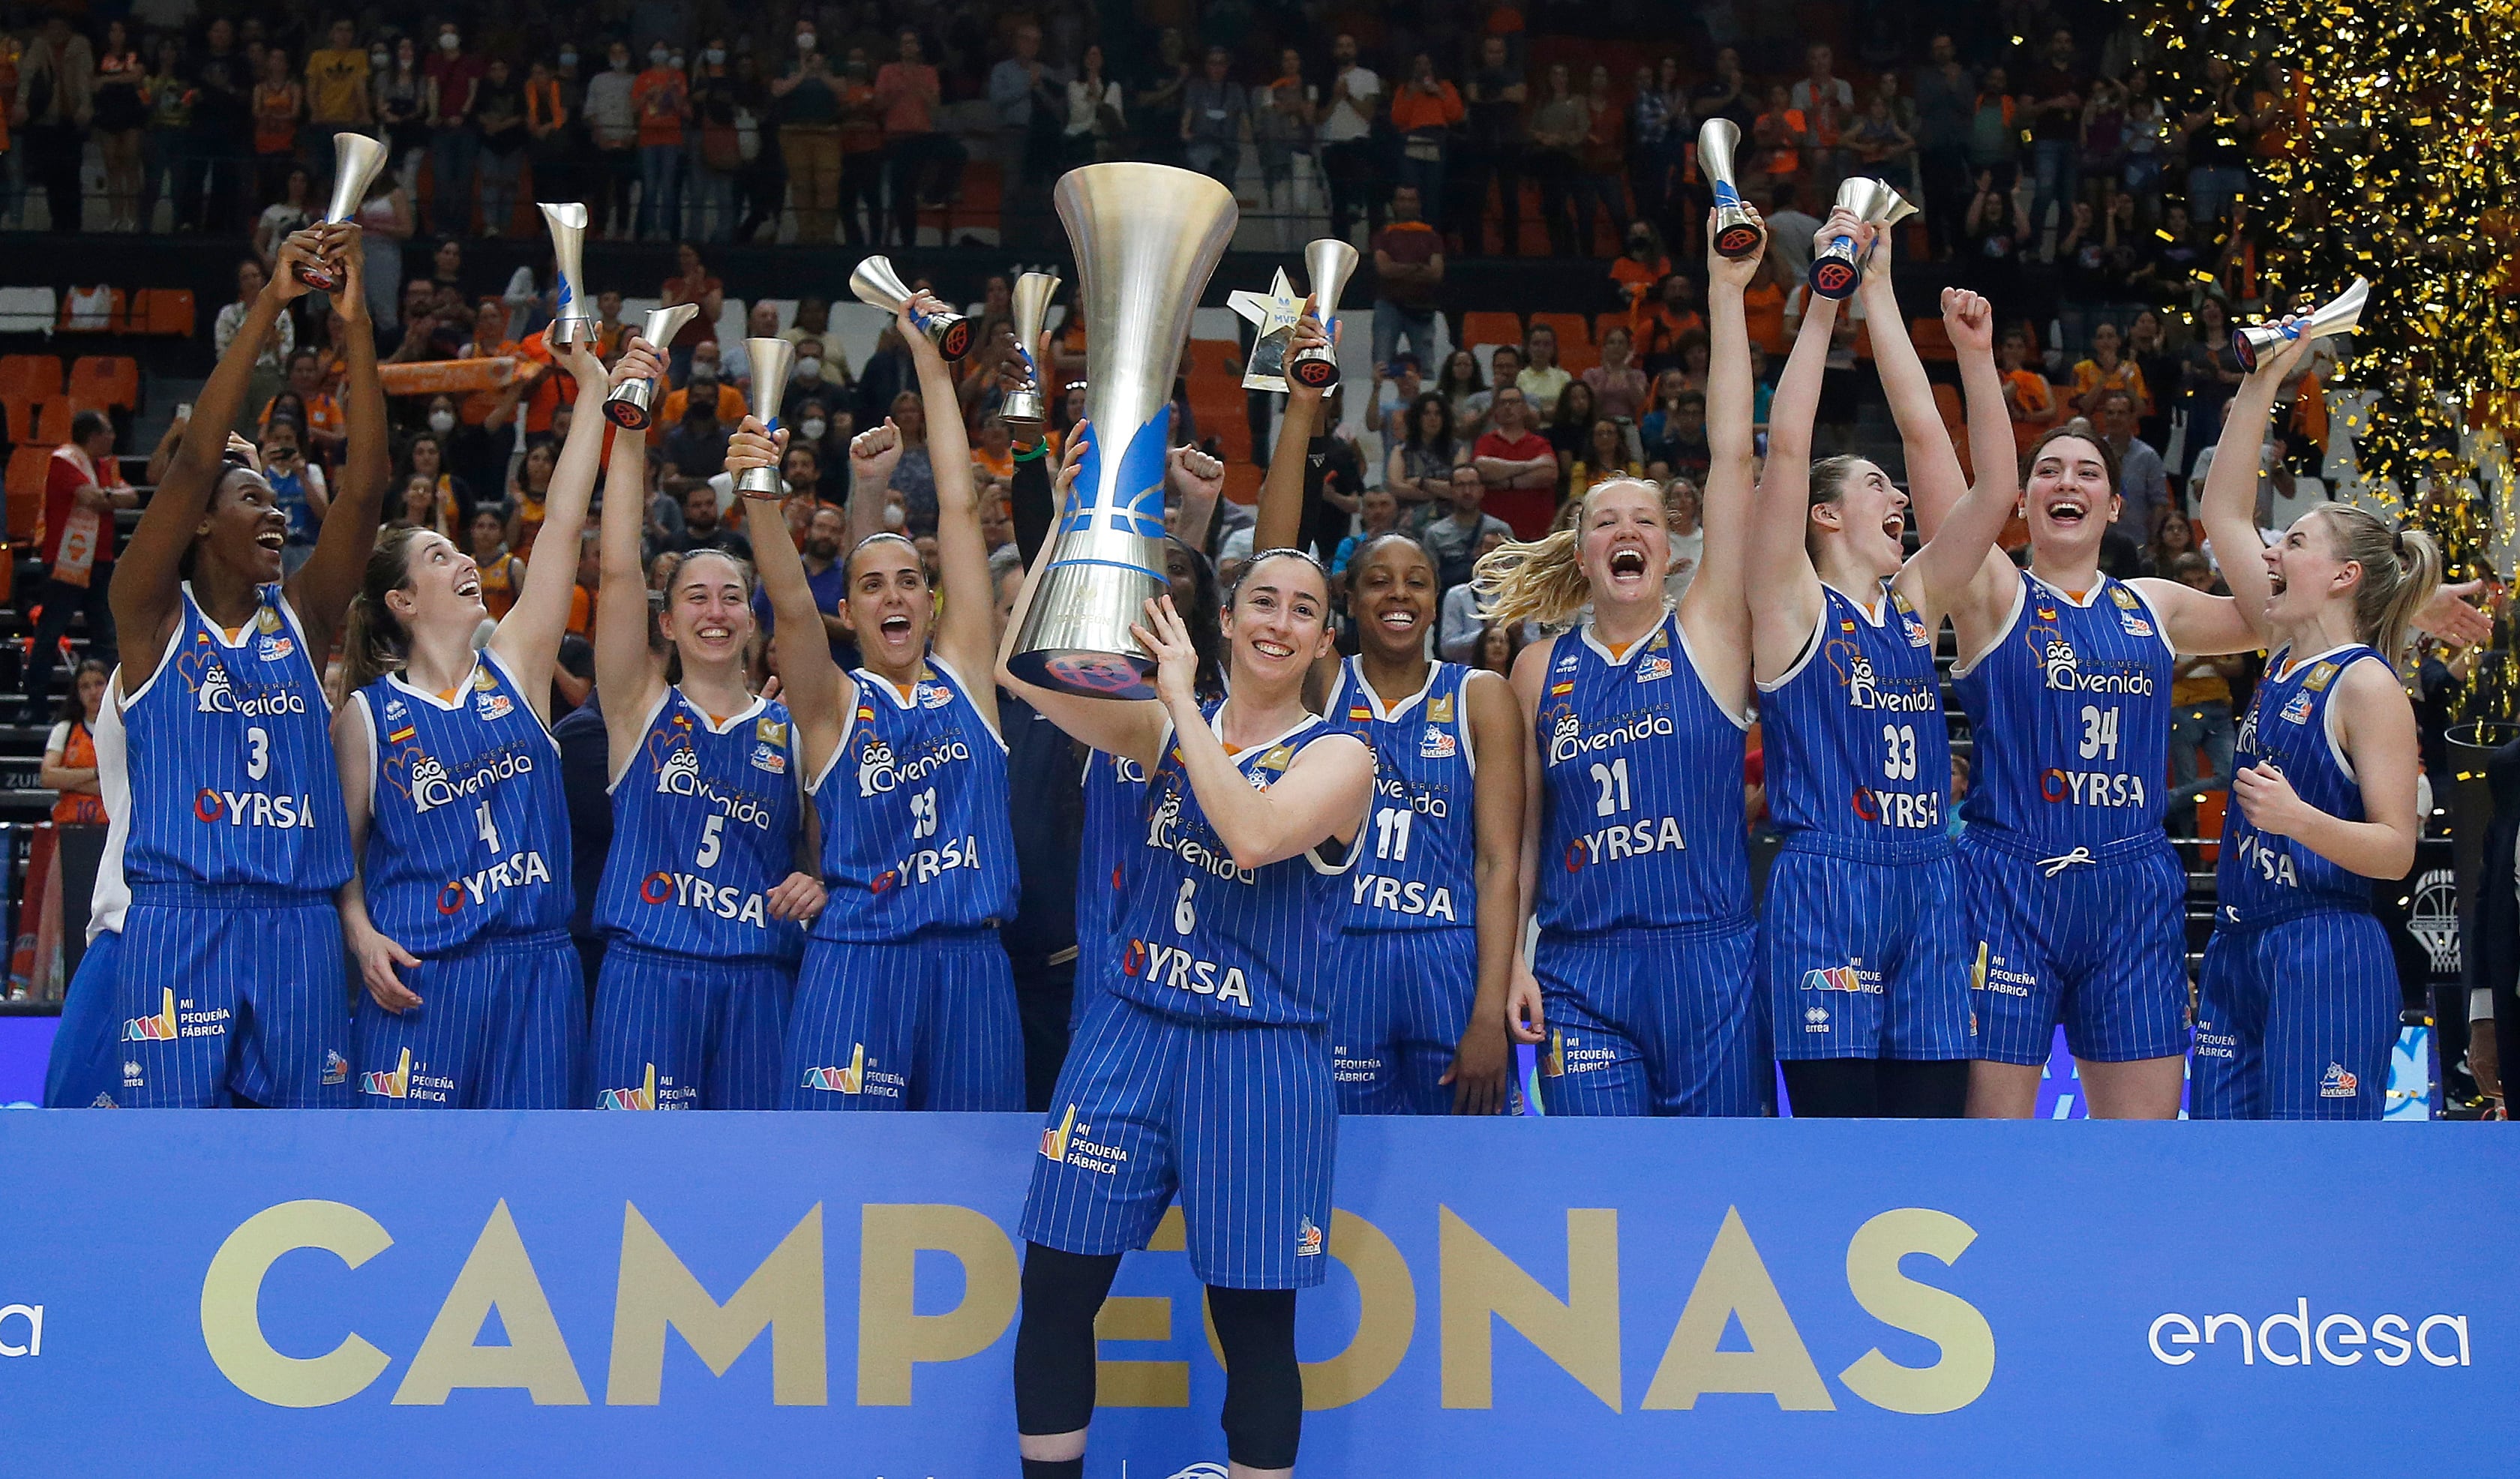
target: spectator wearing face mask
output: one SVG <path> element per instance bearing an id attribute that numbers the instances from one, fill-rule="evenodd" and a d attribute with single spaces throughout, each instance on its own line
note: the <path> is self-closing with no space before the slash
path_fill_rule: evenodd
<path id="1" fill-rule="evenodd" d="M 488 68 L 482 56 L 465 51 L 461 29 L 452 22 L 441 23 L 436 40 L 437 53 L 427 62 L 428 111 L 431 131 L 431 194 L 429 203 L 429 230 L 442 235 L 470 236 L 472 218 L 474 163 L 480 142 L 473 125 L 474 98 Z"/>
<path id="2" fill-rule="evenodd" d="M 669 391 L 659 415 L 668 426 L 684 420 L 687 408 L 696 402 L 709 408 L 715 421 L 730 429 L 741 423 L 746 409 L 743 395 L 722 378 L 718 345 L 710 342 L 696 350 L 684 387 Z"/>
<path id="3" fill-rule="evenodd" d="M 672 51 L 661 37 L 652 41 L 647 51 L 648 66 L 632 83 L 632 103 L 638 118 L 638 145 L 641 191 L 636 231 L 642 241 L 665 241 L 681 233 L 684 131 L 690 114 L 689 79 L 671 64 Z"/>
<path id="4" fill-rule="evenodd" d="M 318 531 L 329 508 L 329 490 L 321 468 L 305 458 L 299 426 L 292 420 L 276 420 L 266 432 L 260 449 L 265 479 L 271 488 L 276 503 L 289 520 L 283 555 L 284 577 L 293 576 L 312 555 Z"/>
<path id="5" fill-rule="evenodd" d="M 809 336 L 797 341 L 787 393 L 783 399 L 781 414 L 783 420 L 792 425 L 798 418 L 798 408 L 808 401 L 821 400 L 827 407 L 847 392 L 845 379 L 834 379 L 832 362 L 826 355 L 826 340 Z"/>

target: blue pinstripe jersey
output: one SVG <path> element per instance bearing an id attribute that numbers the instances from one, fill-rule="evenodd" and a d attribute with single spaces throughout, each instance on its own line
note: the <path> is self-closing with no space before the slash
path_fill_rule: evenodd
<path id="1" fill-rule="evenodd" d="M 1781 831 L 1817 831 L 1879 843 L 1945 837 L 1944 814 L 1950 776 L 1948 734 L 1934 658 L 1934 635 L 1903 599 L 1885 585 L 1869 609 L 1823 583 L 1823 605 L 1814 635 L 1797 664 L 1774 684 L 1760 684 L 1768 807 Z"/>
<path id="2" fill-rule="evenodd" d="M 1960 809 L 1970 825 L 2017 833 L 2060 854 L 2075 846 L 2092 847 L 2161 831 L 2175 656 L 2158 615 L 2136 590 L 2107 576 L 2080 603 L 2024 570 L 2012 613 L 1997 642 L 1955 674 L 1957 692 L 1972 726 L 1974 756 L 1969 795 Z"/>
<path id="3" fill-rule="evenodd" d="M 975 928 L 1013 916 L 1016 892 L 1005 744 L 970 700 L 960 677 L 933 655 L 906 698 L 889 681 L 860 668 L 844 700 L 853 706 L 840 747 L 812 789 L 822 825 L 824 876 L 833 899 L 814 925 L 814 937 L 838 941 L 898 941 L 930 926 Z"/>
<path id="4" fill-rule="evenodd" d="M 803 951 L 803 926 L 770 918 L 765 894 L 796 870 L 796 842 L 803 824 L 801 774 L 793 725 L 785 704 L 759 698 L 720 725 L 677 688 L 669 686 L 648 716 L 640 748 L 612 779 L 613 839 L 597 896 L 597 923 L 607 934 L 655 950 L 716 960 L 793 960 Z"/>
<path id="5" fill-rule="evenodd" d="M 1169 1013 L 1239 1023 L 1314 1024 L 1326 1021 L 1339 929 L 1347 915 L 1345 876 L 1361 847 L 1331 841 L 1257 870 L 1238 869 L 1206 817 L 1184 768 L 1178 745 L 1168 732 L 1163 758 L 1150 778 L 1137 851 L 1128 866 L 1128 889 L 1118 936 L 1119 967 L 1108 980 L 1118 996 Z M 1310 716 L 1272 742 L 1249 747 L 1235 756 L 1237 767 L 1255 788 L 1264 789 L 1309 746 L 1341 734 L 1318 717 Z M 1205 709 L 1212 727 L 1222 703 Z"/>
<path id="6" fill-rule="evenodd" d="M 361 869 L 367 910 L 379 930 L 418 956 L 443 955 L 483 939 L 565 928 L 573 906 L 569 827 L 557 744 L 526 700 L 519 682 L 494 654 L 485 650 L 452 702 L 415 688 L 395 673 L 382 677 L 352 695 L 367 727 L 373 811 Z"/>
<path id="7" fill-rule="evenodd" d="M 1134 760 L 1097 750 L 1089 752 L 1083 782 L 1083 813 L 1075 914 L 1079 959 L 1075 979 L 1081 983 L 1097 982 L 1112 955 L 1112 938 L 1126 895 L 1125 867 L 1144 817 L 1147 786 L 1144 768 Z"/>
<path id="8" fill-rule="evenodd" d="M 2332 816 L 2358 822 L 2365 820 L 2359 784 L 2337 740 L 2331 701 L 2343 672 L 2356 661 L 2384 659 L 2368 646 L 2347 645 L 2299 661 L 2286 671 L 2286 652 L 2273 653 L 2236 735 L 2233 762 L 2235 772 L 2262 762 L 2272 763 L 2307 804 Z M 2228 811 L 2217 872 L 2218 918 L 2230 923 L 2294 913 L 2313 907 L 2368 911 L 2373 882 L 2318 855 L 2300 841 L 2257 829 L 2235 802 Z"/>
<path id="9" fill-rule="evenodd" d="M 130 821 L 109 865 L 128 883 L 238 884 L 331 893 L 350 875 L 347 826 L 317 658 L 277 584 L 262 587 L 258 609 L 234 643 L 202 612 L 185 585 L 180 617 L 159 669 L 123 703 L 124 764 Z"/>
<path id="10" fill-rule="evenodd" d="M 1357 843 L 1359 859 L 1349 880 L 1350 908 L 1346 928 L 1373 932 L 1471 925 L 1476 912 L 1475 761 L 1463 689 L 1473 670 L 1457 663 L 1434 661 L 1422 690 L 1387 708 L 1365 678 L 1358 657 L 1345 658 L 1325 711 L 1330 724 L 1365 740 L 1375 754 L 1375 799 L 1367 833 Z"/>
<path id="11" fill-rule="evenodd" d="M 1661 624 L 1621 657 L 1612 655 L 1589 623 L 1556 639 L 1534 728 L 1543 770 L 1544 838 L 1535 914 L 1543 928 L 1567 933 L 1746 919 L 1751 911 L 1743 776 L 1748 716 L 1726 712 L 1707 688 L 1675 614 L 1667 612 Z"/>

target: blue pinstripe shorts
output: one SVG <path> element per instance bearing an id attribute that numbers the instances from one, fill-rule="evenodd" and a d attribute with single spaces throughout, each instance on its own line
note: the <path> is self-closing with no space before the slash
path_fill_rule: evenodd
<path id="1" fill-rule="evenodd" d="M 1317 1286 L 1326 1278 L 1337 1119 L 1328 1031 L 1317 1026 L 1233 1025 L 1177 1017 L 1107 993 L 1094 1004 L 1062 1068 L 1041 1142 L 1021 1223 L 1025 1239 L 1074 1254 L 1102 1255 L 1143 1248 L 1177 1193 L 1184 1212 L 1189 1259 L 1201 1282 L 1230 1288 L 1280 1289 Z"/>
<path id="2" fill-rule="evenodd" d="M 124 1107 L 220 1107 L 241 1098 L 269 1107 L 350 1107 L 350 1016 L 339 918 L 330 895 L 238 886 L 136 884 L 115 961 L 121 1080 L 114 1098 Z"/>
<path id="3" fill-rule="evenodd" d="M 2398 1037 L 2401 994 L 2394 956 L 2381 923 L 2366 912 L 2322 909 L 2245 927 L 2219 921 L 2202 963 L 2191 1068 L 2190 1114 L 2197 1119 L 2375 1120 L 2383 1118 L 2393 1045 Z"/>
<path id="4" fill-rule="evenodd" d="M 1347 932 L 1340 937 L 1341 964 L 1332 985 L 1330 1018 L 1339 1111 L 1350 1114 L 1449 1114 L 1454 1091 L 1442 1083 L 1466 1025 L 1477 988 L 1476 930 L 1464 928 Z"/>
<path id="5" fill-rule="evenodd" d="M 574 1108 L 584 1104 L 585 1010 L 582 965 L 574 945 L 563 930 L 491 937 L 459 954 L 429 958 L 403 977 L 424 1005 L 398 1013 L 388 1012 L 361 989 L 353 1025 L 356 1102 L 369 1108 Z"/>
<path id="6" fill-rule="evenodd" d="M 2088 1061 L 2129 1061 L 2181 1055 L 2187 1048 L 2188 981 L 2185 957 L 2184 873 L 2175 852 L 2160 833 L 2054 855 L 2009 835 L 1972 827 L 1961 838 L 1960 862 L 1979 1059 L 2026 1065 L 2046 1063 L 2059 1022 L 2074 1055 Z"/>
<path id="7" fill-rule="evenodd" d="M 795 963 L 757 958 L 723 960 L 652 949 L 615 936 L 607 949 L 596 995 L 589 1064 L 593 1107 L 631 1109 L 777 1109 L 782 1103 L 784 1039 L 796 974 Z"/>
<path id="8" fill-rule="evenodd" d="M 870 1110 L 1020 1111 L 1024 1106 L 1023 1049 L 1011 966 L 995 929 L 933 929 L 900 940 L 875 943 L 809 939 L 789 1013 L 784 1056 L 783 1106 L 792 1109 Z"/>
<path id="9" fill-rule="evenodd" d="M 1779 1059 L 1876 1058 L 1920 1061 L 1962 1059 L 1976 1055 L 1967 993 L 1968 971 L 1959 917 L 1958 867 L 1948 847 L 1931 844 L 1890 852 L 1837 837 L 1798 832 L 1789 837 L 1770 875 L 1760 930 L 1759 966 Z"/>

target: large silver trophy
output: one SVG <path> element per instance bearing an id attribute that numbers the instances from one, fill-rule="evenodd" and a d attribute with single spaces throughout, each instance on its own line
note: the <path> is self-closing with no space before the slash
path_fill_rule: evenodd
<path id="1" fill-rule="evenodd" d="M 646 430 L 654 420 L 658 381 L 631 381 L 616 387 L 607 398 L 604 409 L 608 419 L 624 429 Z M 687 303 L 650 310 L 641 337 L 661 352 L 699 310 L 697 304 Z"/>
<path id="2" fill-rule="evenodd" d="M 1024 680 L 1081 695 L 1121 698 L 1151 697 L 1154 662 L 1129 633 L 1144 618 L 1144 602 L 1164 590 L 1164 485 L 1172 418 L 1169 398 L 1193 309 L 1232 237 L 1239 215 L 1231 191 L 1206 176 L 1181 168 L 1141 162 L 1107 162 L 1079 167 L 1058 180 L 1054 199 L 1081 270 L 1077 310 L 1087 317 L 1089 444 L 1010 665 Z"/>
<path id="3" fill-rule="evenodd" d="M 549 338 L 554 347 L 564 348 L 595 341 L 599 329 L 591 297 L 585 292 L 582 262 L 583 241 L 588 222 L 588 210 L 582 202 L 538 204 L 549 228 L 556 261 L 556 306 Z"/>
<path id="4" fill-rule="evenodd" d="M 1836 206 L 1850 210 L 1865 223 L 1885 229 L 1913 214 L 1916 208 L 1885 181 L 1865 177 L 1851 177 L 1841 182 L 1835 198 Z M 1857 257 L 1852 237 L 1838 236 L 1813 257 L 1807 278 L 1813 291 L 1836 301 L 1852 296 L 1860 283 L 1864 262 Z"/>
<path id="5" fill-rule="evenodd" d="M 793 360 L 794 346 L 788 338 L 775 337 L 748 337 L 743 342 L 751 365 L 750 412 L 773 434 L 780 428 L 779 413 L 784 401 Z M 751 498 L 779 498 L 787 492 L 779 466 L 746 469 L 736 480 L 737 492 Z"/>
<path id="6" fill-rule="evenodd" d="M 912 296 L 912 290 L 903 283 L 890 261 L 880 254 L 864 258 L 851 275 L 850 288 L 860 301 L 897 315 Z M 913 322 L 948 363 L 962 360 L 970 348 L 972 326 L 963 316 L 946 311 L 930 314 L 913 313 Z"/>
<path id="7" fill-rule="evenodd" d="M 1317 314 L 1326 333 L 1335 333 L 1337 300 L 1359 260 L 1359 254 L 1349 243 L 1335 239 L 1322 239 L 1309 243 L 1305 250 L 1306 269 Z M 1288 367 L 1287 378 L 1307 387 L 1326 390 L 1337 384 L 1340 377 L 1335 339 L 1330 343 L 1297 353 Z"/>
<path id="8" fill-rule="evenodd" d="M 335 134 L 337 165 L 333 188 L 322 222 L 328 224 L 350 221 L 366 199 L 366 192 L 389 157 L 386 146 L 377 139 L 350 131 Z M 338 291 L 346 282 L 346 270 L 338 264 L 320 261 L 298 267 L 298 280 L 320 292 Z"/>
<path id="9" fill-rule="evenodd" d="M 1745 258 L 1761 248 L 1765 232 L 1739 193 L 1734 157 L 1740 136 L 1737 124 L 1727 118 L 1711 117 L 1701 127 L 1698 142 L 1698 166 L 1711 188 L 1714 206 L 1714 250 L 1728 259 Z"/>
<path id="10" fill-rule="evenodd" d="M 2292 324 L 2264 324 L 2243 329 L 2231 336 L 2231 354 L 2241 370 L 2254 373 L 2263 357 L 2293 338 L 2313 338 L 2356 332 L 2370 290 L 2367 280 L 2358 277 L 2342 294 Z"/>
<path id="11" fill-rule="evenodd" d="M 1040 364 L 1035 360 L 1035 347 L 1044 329 L 1048 308 L 1061 283 L 1055 273 L 1029 272 L 1019 275 L 1012 292 L 1012 334 L 1026 374 L 1023 385 L 1005 394 L 1000 414 L 1011 428 L 1027 437 L 1039 434 L 1047 419 L 1047 407 Z"/>

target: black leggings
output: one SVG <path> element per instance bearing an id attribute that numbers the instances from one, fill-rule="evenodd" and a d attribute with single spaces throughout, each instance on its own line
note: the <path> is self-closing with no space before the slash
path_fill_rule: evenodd
<path id="1" fill-rule="evenodd" d="M 1013 1360 L 1017 1430 L 1020 1435 L 1061 1435 L 1088 1427 L 1095 1402 L 1095 1320 L 1115 1277 L 1121 1255 L 1079 1255 L 1028 1243 L 1022 1273 L 1022 1308 Z M 1208 1307 L 1224 1356 L 1229 1380 L 1221 1416 L 1231 1461 L 1262 1470 L 1292 1467 L 1297 1453 L 1302 1410 L 1301 1382 L 1294 1342 L 1294 1290 L 1243 1290 L 1208 1286 Z"/>
<path id="2" fill-rule="evenodd" d="M 1781 1063 L 1793 1116 L 1803 1118 L 1958 1118 L 1965 1113 L 1970 1068 L 1968 1060 L 1918 1061 L 1860 1058 L 1787 1060 Z"/>

